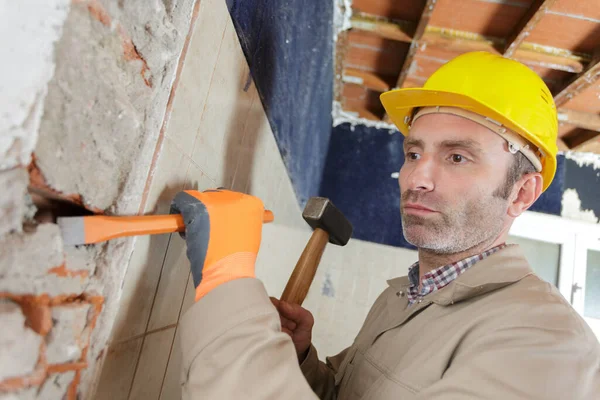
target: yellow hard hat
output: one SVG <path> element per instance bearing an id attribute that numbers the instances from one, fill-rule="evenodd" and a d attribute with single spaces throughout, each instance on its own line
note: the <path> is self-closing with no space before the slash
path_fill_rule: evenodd
<path id="1" fill-rule="evenodd" d="M 552 96 L 546 85 L 538 75 L 526 66 L 514 60 L 486 52 L 471 52 L 460 55 L 448 62 L 431 75 L 422 88 L 409 88 L 392 90 L 381 94 L 380 99 L 387 113 L 393 122 L 406 137 L 408 133 L 413 112 L 416 107 L 455 107 L 476 113 L 517 134 L 531 143 L 536 149 L 532 149 L 540 157 L 544 191 L 548 188 L 554 177 L 556 169 L 557 141 L 558 124 L 556 107 Z"/>

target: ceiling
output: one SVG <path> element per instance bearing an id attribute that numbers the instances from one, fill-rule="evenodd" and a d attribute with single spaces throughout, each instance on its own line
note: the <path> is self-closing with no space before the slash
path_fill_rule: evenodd
<path id="1" fill-rule="evenodd" d="M 352 4 L 351 29 L 339 34 L 336 46 L 336 74 L 335 97 L 345 111 L 370 120 L 389 121 L 379 100 L 380 93 L 396 87 L 419 87 L 440 66 L 461 53 L 477 50 L 485 50 L 521 61 L 541 76 L 552 92 L 559 111 L 559 149 L 600 153 L 600 0 L 362 0 L 354 0 Z"/>

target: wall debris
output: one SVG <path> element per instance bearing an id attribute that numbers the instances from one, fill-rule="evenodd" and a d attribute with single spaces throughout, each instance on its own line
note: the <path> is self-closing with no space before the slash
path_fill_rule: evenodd
<path id="1" fill-rule="evenodd" d="M 29 374 L 33 372 L 39 357 L 39 351 L 42 337 L 37 334 L 25 324 L 25 317 L 22 312 L 20 307 L 12 301 L 5 299 L 0 299 L 0 335 L 0 382 L 8 378 Z"/>
<path id="2" fill-rule="evenodd" d="M 585 209 L 581 209 L 581 201 L 579 197 L 578 192 L 574 189 L 566 189 L 563 194 L 562 201 L 562 207 L 561 216 L 564 217 L 582 221 L 596 223 L 600 222 L 599 218 L 595 214 L 593 210 Z"/>

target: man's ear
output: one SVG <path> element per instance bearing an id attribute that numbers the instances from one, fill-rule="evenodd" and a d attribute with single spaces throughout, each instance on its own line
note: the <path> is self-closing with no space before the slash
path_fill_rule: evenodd
<path id="1" fill-rule="evenodd" d="M 508 215 L 514 218 L 519 216 L 531 206 L 540 196 L 542 192 L 543 182 L 541 174 L 536 172 L 524 175 L 520 180 L 515 183 L 508 210 Z"/>

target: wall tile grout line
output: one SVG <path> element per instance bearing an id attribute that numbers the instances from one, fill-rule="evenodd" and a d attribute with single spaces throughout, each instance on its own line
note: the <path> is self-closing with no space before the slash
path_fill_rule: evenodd
<path id="1" fill-rule="evenodd" d="M 193 160 L 190 160 L 193 165 L 202 172 L 202 174 L 210 180 L 215 186 L 216 188 L 217 184 L 216 181 L 211 178 L 196 162 L 192 159 Z"/>
<path id="2" fill-rule="evenodd" d="M 227 28 L 227 24 L 225 22 L 219 45 L 219 49 L 217 55 L 211 76 L 210 81 L 206 95 L 203 108 L 200 117 L 201 121 L 206 109 L 208 97 L 210 93 L 213 84 L 214 76 L 218 62 L 221 52 L 223 42 Z M 198 137 L 201 132 L 197 131 L 192 144 L 192 151 L 194 151 Z M 231 18 L 229 15 L 229 11 L 227 10 L 228 17 Z"/>
<path id="3" fill-rule="evenodd" d="M 110 346 L 114 346 L 119 345 L 133 341 L 142 338 L 146 336 L 176 327 L 178 324 L 176 323 L 174 324 L 170 324 L 162 327 L 147 331 L 143 333 L 133 336 L 129 338 L 117 341 L 111 343 Z"/>
<path id="4" fill-rule="evenodd" d="M 180 307 L 176 324 L 174 324 L 175 330 L 173 338 L 169 352 L 169 355 L 167 359 L 167 366 L 165 369 L 164 373 L 159 392 L 159 400 L 163 389 L 166 378 L 168 368 L 171 361 L 171 357 L 173 353 L 174 346 L 177 334 L 178 334 L 178 328 L 181 315 L 183 309 L 183 305 L 185 301 L 185 290 L 184 295 L 181 302 Z M 191 270 L 188 274 L 188 279 L 186 283 L 186 292 L 187 290 L 187 283 L 188 285 L 191 278 Z"/>
<path id="5" fill-rule="evenodd" d="M 248 125 L 251 120 L 250 116 L 254 106 L 256 100 L 259 96 L 258 92 L 258 88 L 255 88 L 256 90 L 255 94 L 252 99 L 248 108 L 247 114 L 245 119 L 242 133 L 242 137 L 240 143 L 244 144 L 247 133 Z M 236 178 L 238 175 L 238 170 L 240 166 L 241 159 L 238 157 L 236 164 L 235 170 L 233 176 L 231 180 L 231 188 L 235 187 Z M 252 79 L 251 84 L 254 85 L 254 82 L 248 65 L 248 73 L 251 79 Z"/>
<path id="6" fill-rule="evenodd" d="M 133 387 L 138 370 L 139 364 L 143 350 L 147 334 L 147 330 L 151 319 L 154 306 L 160 283 L 163 273 L 168 252 L 173 234 L 170 234 L 168 242 L 166 248 L 161 266 L 161 270 L 159 276 L 154 293 L 152 303 L 148 317 L 146 323 L 144 330 L 144 335 L 142 339 L 141 348 L 136 361 L 135 366 L 134 373 L 128 392 L 127 398 L 130 398 Z M 185 175 L 187 177 L 189 173 L 191 166 L 190 162 L 188 164 Z M 182 190 L 185 186 L 185 182 L 181 188 Z"/>
<path id="7" fill-rule="evenodd" d="M 163 269 L 171 239 L 172 235 L 170 233 L 168 242 L 161 267 L 161 270 L 154 294 L 152 303 L 144 331 L 144 335 L 142 338 L 141 347 L 136 360 L 133 377 L 130 383 L 127 398 L 128 399 L 130 398 L 133 387 L 137 374 L 139 363 L 144 347 L 146 336 L 146 331 L 151 317 L 154 304 L 156 299 L 156 295 L 162 274 Z"/>

